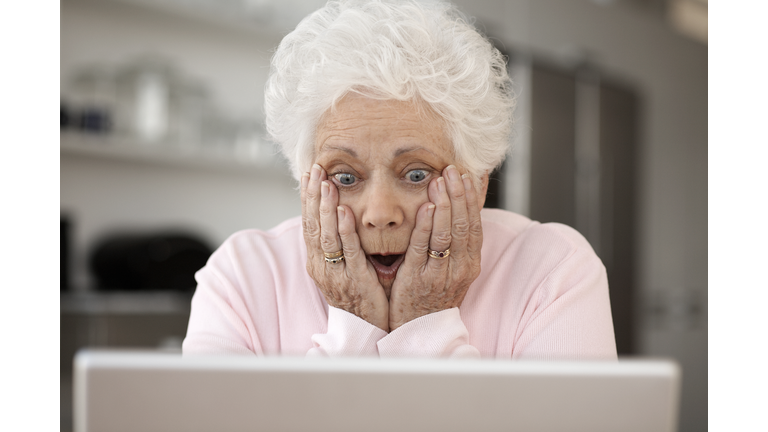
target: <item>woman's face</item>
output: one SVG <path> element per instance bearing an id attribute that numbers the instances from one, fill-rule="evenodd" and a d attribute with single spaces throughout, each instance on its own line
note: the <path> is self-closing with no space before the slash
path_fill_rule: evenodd
<path id="1" fill-rule="evenodd" d="M 384 259 L 378 255 L 402 255 L 406 251 L 419 207 L 429 200 L 427 188 L 431 180 L 438 178 L 445 167 L 454 164 L 462 175 L 466 170 L 454 159 L 451 143 L 443 131 L 440 122 L 432 116 L 419 113 L 416 105 L 408 102 L 375 100 L 351 93 L 337 104 L 337 109 L 327 113 L 318 127 L 315 147 L 316 163 L 322 167 L 339 190 L 339 204 L 350 206 L 355 216 L 357 232 L 368 259 Z M 478 189 L 481 207 L 484 200 L 487 175 Z M 393 280 L 380 278 L 380 282 L 388 293 Z"/>

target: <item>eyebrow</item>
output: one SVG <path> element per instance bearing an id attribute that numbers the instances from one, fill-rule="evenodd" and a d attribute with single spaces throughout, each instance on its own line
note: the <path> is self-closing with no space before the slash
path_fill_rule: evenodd
<path id="1" fill-rule="evenodd" d="M 418 146 L 416 147 L 411 147 L 403 148 L 396 150 L 395 155 L 395 157 L 398 157 L 406 153 L 420 150 L 424 150 L 436 156 L 432 151 L 423 147 Z"/>
<path id="2" fill-rule="evenodd" d="M 404 154 L 415 151 L 422 150 L 426 151 L 430 153 L 435 156 L 437 156 L 435 153 L 428 149 L 420 146 L 414 147 L 409 147 L 397 149 L 394 154 L 395 158 L 402 156 Z M 331 150 L 342 151 L 349 154 L 353 157 L 358 158 L 358 156 L 355 150 L 351 148 L 329 145 L 324 147 L 321 151 L 326 150 Z"/>
<path id="3" fill-rule="evenodd" d="M 346 152 L 355 158 L 359 158 L 357 154 L 354 150 L 350 148 L 329 145 L 327 146 L 323 146 L 323 148 L 321 148 L 320 152 L 322 152 L 326 150 L 333 150 Z"/>

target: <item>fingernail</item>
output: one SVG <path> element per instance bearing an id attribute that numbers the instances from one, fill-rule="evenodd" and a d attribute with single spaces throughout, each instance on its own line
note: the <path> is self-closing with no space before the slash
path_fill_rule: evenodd
<path id="1" fill-rule="evenodd" d="M 458 172 L 455 166 L 453 165 L 449 165 L 446 169 L 447 175 L 451 181 L 457 181 L 459 176 Z"/>
<path id="2" fill-rule="evenodd" d="M 306 188 L 310 177 L 310 173 L 306 172 L 302 175 L 301 182 L 301 188 L 304 189 Z"/>
<path id="3" fill-rule="evenodd" d="M 427 213 L 428 217 L 432 217 L 434 213 L 434 211 L 436 207 L 434 204 L 431 204 L 428 208 Z"/>
<path id="4" fill-rule="evenodd" d="M 329 192 L 329 187 L 328 183 L 324 181 L 324 182 L 321 183 L 321 196 L 323 197 L 327 197 Z"/>
<path id="5" fill-rule="evenodd" d="M 465 178 L 466 174 L 463 177 L 462 175 L 464 187 L 466 191 L 467 191 L 471 190 L 472 186 L 470 178 L 468 176 L 466 177 Z"/>
<path id="6" fill-rule="evenodd" d="M 321 167 L 317 164 L 315 164 L 312 166 L 311 173 L 311 179 L 313 180 L 317 180 L 320 176 Z"/>
<path id="7" fill-rule="evenodd" d="M 345 211 L 343 207 L 339 206 L 337 206 L 337 217 L 339 222 L 343 221 L 345 217 Z"/>
<path id="8" fill-rule="evenodd" d="M 437 180 L 438 188 L 439 192 L 445 192 L 445 181 L 443 177 L 439 177 Z"/>

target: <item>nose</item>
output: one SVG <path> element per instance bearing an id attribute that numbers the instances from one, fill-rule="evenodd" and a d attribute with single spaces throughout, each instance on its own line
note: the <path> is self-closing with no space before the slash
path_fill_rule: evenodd
<path id="1" fill-rule="evenodd" d="M 400 200 L 394 186 L 385 181 L 379 181 L 371 180 L 365 191 L 365 206 L 361 222 L 365 228 L 376 228 L 380 229 L 391 228 L 396 228 L 402 225 L 405 217 Z"/>

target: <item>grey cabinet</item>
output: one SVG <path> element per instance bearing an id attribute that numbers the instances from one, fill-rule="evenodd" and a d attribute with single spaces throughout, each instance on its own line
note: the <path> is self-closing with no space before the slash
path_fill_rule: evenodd
<path id="1" fill-rule="evenodd" d="M 609 281 L 611 302 L 618 354 L 636 354 L 634 338 L 636 292 L 637 208 L 638 136 L 641 102 L 637 92 L 632 86 L 613 79 L 589 68 L 568 68 L 534 60 L 527 60 L 524 64 L 527 88 L 521 90 L 527 93 L 520 108 L 526 121 L 518 125 L 518 133 L 526 137 L 524 155 L 527 159 L 525 178 L 528 182 L 526 193 L 527 216 L 542 222 L 559 222 L 574 227 L 586 237 L 606 266 Z"/>

